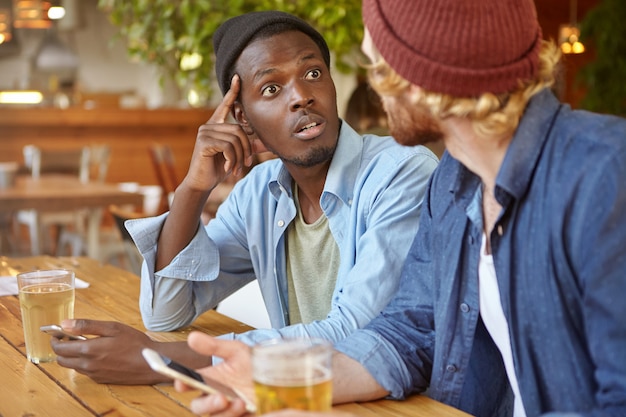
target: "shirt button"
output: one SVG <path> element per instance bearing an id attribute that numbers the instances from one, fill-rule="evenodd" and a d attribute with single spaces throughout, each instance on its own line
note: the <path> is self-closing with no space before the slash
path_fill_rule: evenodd
<path id="1" fill-rule="evenodd" d="M 466 313 L 470 311 L 470 308 L 468 304 L 464 303 L 463 302 L 460 306 L 460 310 L 464 313 Z"/>
<path id="2" fill-rule="evenodd" d="M 497 231 L 499 236 L 502 236 L 503 234 L 503 228 L 501 224 L 499 226 L 498 224 Z"/>
<path id="3" fill-rule="evenodd" d="M 277 223 L 277 224 L 279 227 L 283 227 L 285 223 L 283 220 L 279 220 Z"/>
<path id="4" fill-rule="evenodd" d="M 446 366 L 446 371 L 451 372 L 455 372 L 457 371 L 457 367 L 455 365 L 451 364 L 450 364 Z"/>

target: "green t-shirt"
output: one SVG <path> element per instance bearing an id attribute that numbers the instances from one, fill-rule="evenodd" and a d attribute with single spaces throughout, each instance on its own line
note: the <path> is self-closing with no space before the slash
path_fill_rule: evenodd
<path id="1" fill-rule="evenodd" d="M 294 197 L 296 201 L 297 216 L 288 227 L 287 236 L 287 261 L 288 295 L 290 324 L 307 323 L 325 319 L 330 310 L 332 297 L 335 286 L 340 260 L 339 249 L 330 231 L 327 217 L 323 214 L 312 224 L 305 223 L 300 209 L 297 192 L 297 186 L 294 186 Z"/>

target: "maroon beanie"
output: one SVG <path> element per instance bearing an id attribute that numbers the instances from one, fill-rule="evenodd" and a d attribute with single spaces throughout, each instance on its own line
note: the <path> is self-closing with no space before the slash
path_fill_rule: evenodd
<path id="1" fill-rule="evenodd" d="M 458 97 L 471 97 L 487 92 L 498 94 L 512 91 L 518 87 L 518 80 L 532 79 L 538 71 L 538 57 L 542 36 L 533 0 L 363 0 L 363 20 L 371 35 L 374 44 L 383 57 L 396 72 L 411 83 L 433 92 L 443 93 Z"/>

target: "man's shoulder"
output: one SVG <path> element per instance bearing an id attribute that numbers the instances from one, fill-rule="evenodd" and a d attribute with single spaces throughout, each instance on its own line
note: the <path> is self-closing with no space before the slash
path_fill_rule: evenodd
<path id="1" fill-rule="evenodd" d="M 565 108 L 557 117 L 541 154 L 540 164 L 550 167 L 548 174 L 552 175 L 552 182 L 600 181 L 605 182 L 600 178 L 596 178 L 597 175 L 603 176 L 610 172 L 622 173 L 626 168 L 626 119 L 611 115 L 598 114 L 582 110 L 572 110 Z"/>
<path id="2" fill-rule="evenodd" d="M 413 146 L 407 146 L 401 145 L 391 136 L 379 136 L 371 134 L 365 134 L 363 137 L 363 153 L 366 158 L 373 155 L 385 155 L 398 161 L 405 160 L 412 157 L 423 158 L 438 163 L 438 158 L 431 150 L 426 147 L 421 145 Z"/>
<path id="3" fill-rule="evenodd" d="M 626 148 L 626 118 L 613 115 L 595 113 L 584 110 L 573 110 L 568 107 L 559 113 L 559 117 L 556 120 L 556 129 L 553 130 L 555 135 L 568 143 L 572 140 L 587 144 L 594 147 L 599 146 L 603 146 L 611 148 L 618 152 L 623 152 Z"/>

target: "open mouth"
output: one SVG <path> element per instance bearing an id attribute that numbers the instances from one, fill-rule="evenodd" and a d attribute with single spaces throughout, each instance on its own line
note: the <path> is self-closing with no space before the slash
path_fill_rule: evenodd
<path id="1" fill-rule="evenodd" d="M 309 140 L 314 139 L 318 137 L 323 133 L 326 124 L 324 119 L 316 115 L 308 115 L 299 119 L 295 127 L 294 132 L 294 136 L 299 139 L 304 140 Z"/>
<path id="2" fill-rule="evenodd" d="M 319 124 L 315 122 L 311 123 L 310 123 L 302 127 L 299 131 L 300 132 L 305 132 L 317 126 Z"/>

